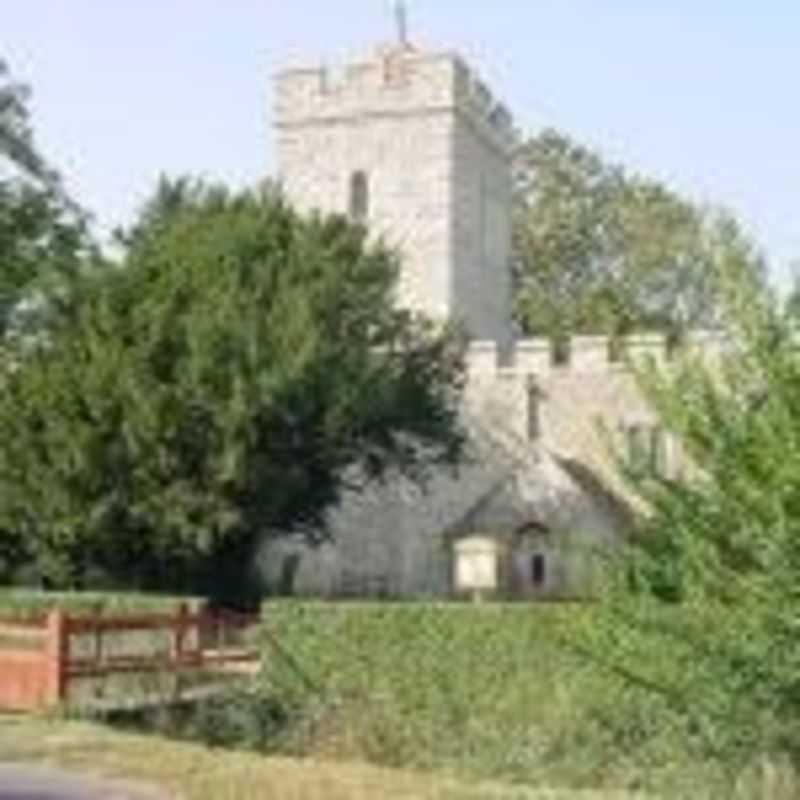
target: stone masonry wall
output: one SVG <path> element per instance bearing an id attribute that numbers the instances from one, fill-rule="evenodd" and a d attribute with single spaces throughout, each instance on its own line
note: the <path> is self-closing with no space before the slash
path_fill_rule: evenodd
<path id="1" fill-rule="evenodd" d="M 452 289 L 455 306 L 467 321 L 469 330 L 477 336 L 507 345 L 511 336 L 510 313 L 510 294 L 512 178 L 508 152 L 489 145 L 469 117 L 459 117 L 454 131 L 453 162 L 452 230 L 454 263 L 457 267 L 452 274 Z"/>
<path id="2" fill-rule="evenodd" d="M 442 319 L 460 319 L 473 337 L 505 341 L 509 338 L 509 272 L 511 191 L 510 156 L 514 141 L 511 116 L 454 53 L 422 53 L 408 47 L 385 48 L 369 59 L 348 65 L 338 78 L 331 71 L 315 67 L 281 72 L 275 83 L 275 113 L 279 177 L 288 198 L 301 210 L 348 213 L 351 176 L 363 171 L 369 183 L 369 212 L 367 222 L 372 234 L 400 250 L 403 260 L 397 298 L 402 305 Z"/>
<path id="3" fill-rule="evenodd" d="M 667 370 L 672 359 L 664 337 L 656 334 L 633 336 L 621 342 L 614 359 L 611 342 L 604 336 L 572 338 L 568 363 L 555 364 L 552 343 L 545 339 L 520 340 L 514 344 L 509 358 L 502 359 L 496 342 L 473 342 L 468 355 L 467 404 L 472 414 L 494 430 L 496 435 L 533 443 L 565 462 L 575 465 L 598 479 L 603 486 L 624 496 L 625 492 L 613 461 L 613 450 L 626 448 L 626 431 L 635 426 L 658 426 L 657 417 L 642 395 L 630 365 L 646 359 Z M 717 332 L 697 331 L 689 336 L 688 347 L 708 361 L 717 358 L 726 345 Z M 675 472 L 682 466 L 677 444 L 665 435 L 664 445 L 665 468 Z"/>
<path id="4" fill-rule="evenodd" d="M 445 268 L 452 260 L 449 232 L 449 188 L 448 149 L 452 120 L 447 114 L 434 113 L 424 116 L 411 116 L 398 120 L 381 118 L 325 122 L 304 128 L 280 131 L 278 138 L 281 177 L 286 195 L 299 210 L 347 213 L 350 178 L 355 171 L 363 171 L 368 176 L 370 191 L 369 227 L 372 233 L 400 251 L 404 255 L 398 290 L 398 303 L 438 318 L 448 317 L 450 302 L 449 274 Z"/>

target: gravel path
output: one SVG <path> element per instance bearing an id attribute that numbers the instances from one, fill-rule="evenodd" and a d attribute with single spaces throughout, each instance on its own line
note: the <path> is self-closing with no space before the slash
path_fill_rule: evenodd
<path id="1" fill-rule="evenodd" d="M 26 765 L 0 765 L 0 800 L 169 800 L 166 795 L 150 787 L 118 781 L 104 781 L 41 767 Z"/>

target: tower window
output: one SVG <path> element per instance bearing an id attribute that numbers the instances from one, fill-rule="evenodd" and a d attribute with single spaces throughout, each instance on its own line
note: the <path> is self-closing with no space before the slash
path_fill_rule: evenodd
<path id="1" fill-rule="evenodd" d="M 369 182 L 367 174 L 363 171 L 358 171 L 353 173 L 350 180 L 349 211 L 350 216 L 354 221 L 363 223 L 367 221 L 369 214 Z"/>
<path id="2" fill-rule="evenodd" d="M 531 582 L 534 587 L 543 587 L 546 580 L 546 572 L 545 555 L 541 554 L 534 554 L 531 558 Z"/>
<path id="3" fill-rule="evenodd" d="M 644 477 L 663 477 L 666 472 L 666 454 L 665 437 L 663 429 L 657 425 L 635 424 L 627 427 L 627 466 L 634 474 Z"/>
<path id="4" fill-rule="evenodd" d="M 527 387 L 527 433 L 529 441 L 535 441 L 539 439 L 541 432 L 540 413 L 541 391 L 534 381 L 530 380 Z"/>

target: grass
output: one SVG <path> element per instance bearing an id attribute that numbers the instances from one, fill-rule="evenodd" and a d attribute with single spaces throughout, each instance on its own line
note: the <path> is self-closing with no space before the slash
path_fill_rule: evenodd
<path id="1" fill-rule="evenodd" d="M 464 778 L 533 787 L 563 787 L 578 791 L 638 792 L 668 798 L 772 799 L 800 797 L 800 781 L 791 771 L 737 757 L 720 757 L 707 734 L 663 696 L 638 686 L 573 645 L 595 631 L 600 621 L 597 608 L 569 606 L 418 604 L 335 604 L 278 602 L 264 606 L 264 668 L 260 691 L 288 709 L 288 726 L 265 744 L 270 752 L 316 758 L 361 760 L 390 767 L 426 771 L 447 770 Z"/>
<path id="2" fill-rule="evenodd" d="M 0 715 L 0 760 L 58 767 L 93 777 L 122 779 L 150 785 L 163 791 L 167 797 L 179 797 L 185 800 L 418 800 L 620 800 L 631 795 L 526 790 L 489 783 L 466 784 L 448 776 L 439 777 L 354 763 L 338 763 L 275 757 L 207 748 L 196 744 L 169 741 L 153 737 L 117 732 L 101 726 L 82 722 Z"/>

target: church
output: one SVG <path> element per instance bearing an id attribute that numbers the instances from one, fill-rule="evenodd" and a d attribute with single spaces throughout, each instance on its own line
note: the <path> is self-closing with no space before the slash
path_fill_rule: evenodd
<path id="1" fill-rule="evenodd" d="M 629 529 L 633 513 L 613 462 L 611 440 L 652 469 L 674 470 L 679 455 L 640 395 L 628 364 L 639 358 L 667 360 L 667 344 L 662 335 L 637 335 L 614 349 L 606 337 L 573 337 L 565 358 L 545 339 L 518 339 L 511 318 L 511 275 L 512 159 L 517 138 L 512 114 L 457 53 L 419 50 L 403 36 L 338 69 L 302 65 L 281 71 L 274 79 L 274 126 L 279 179 L 286 197 L 299 211 L 349 214 L 403 254 L 396 302 L 434 318 L 459 321 L 470 337 L 463 414 L 471 436 L 467 461 L 456 473 L 438 472 L 424 490 L 399 477 L 360 494 L 353 494 L 330 516 L 331 541 L 315 548 L 290 539 L 265 544 L 260 560 L 263 578 L 271 591 L 309 596 L 448 597 L 479 588 L 497 596 L 534 599 L 583 597 L 591 588 L 598 549 L 612 547 Z M 714 349 L 713 335 L 697 333 L 696 346 Z"/>

